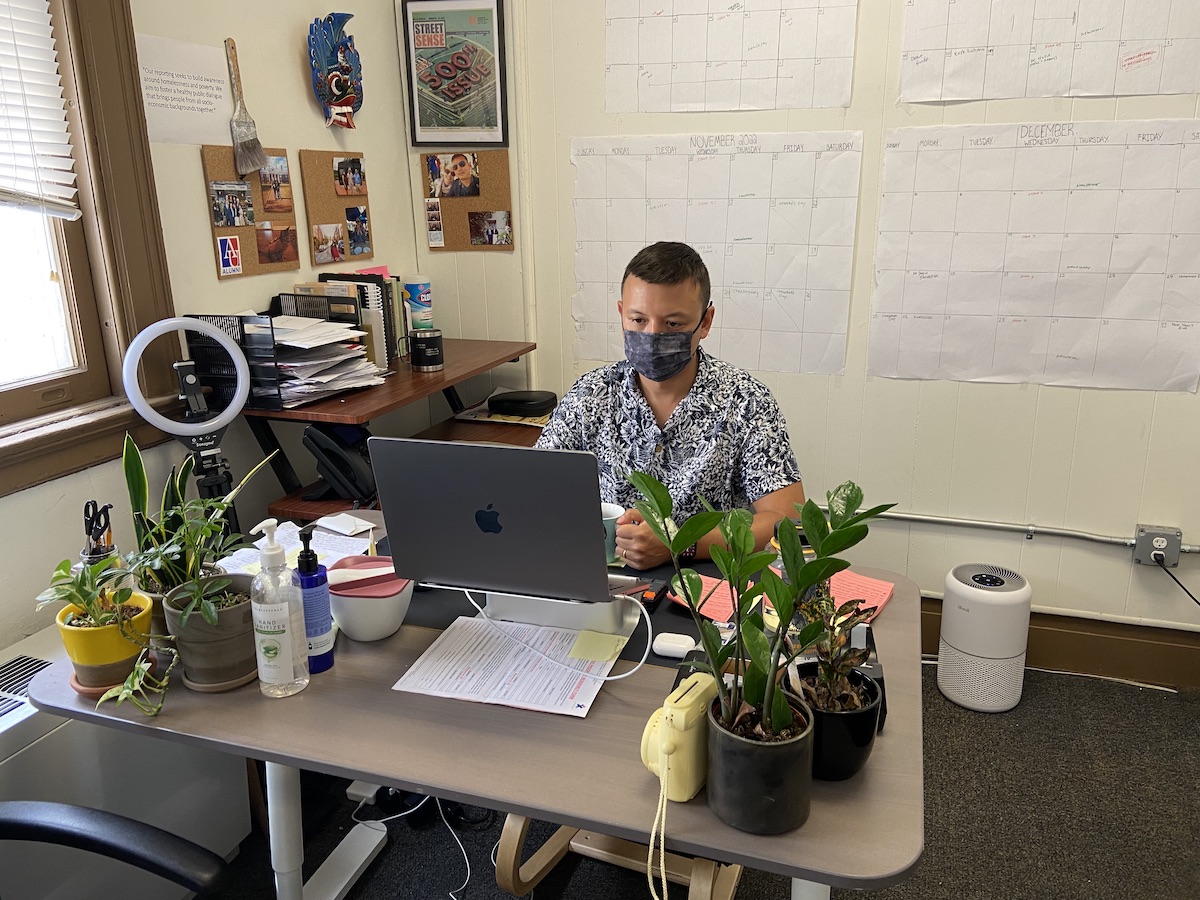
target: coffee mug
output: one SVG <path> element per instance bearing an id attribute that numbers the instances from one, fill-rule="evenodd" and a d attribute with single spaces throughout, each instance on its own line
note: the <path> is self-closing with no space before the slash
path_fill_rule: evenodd
<path id="1" fill-rule="evenodd" d="M 616 563 L 621 561 L 617 555 L 616 538 L 617 519 L 626 511 L 620 504 L 608 503 L 602 503 L 601 508 L 605 531 L 606 560 L 610 563 Z"/>

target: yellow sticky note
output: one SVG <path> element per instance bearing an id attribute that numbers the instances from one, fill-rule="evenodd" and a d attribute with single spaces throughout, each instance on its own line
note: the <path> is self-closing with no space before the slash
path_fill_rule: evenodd
<path id="1" fill-rule="evenodd" d="M 593 661 L 606 661 L 616 659 L 629 639 L 625 636 L 600 633 L 589 631 L 582 631 L 576 640 L 569 653 L 569 658 Z"/>

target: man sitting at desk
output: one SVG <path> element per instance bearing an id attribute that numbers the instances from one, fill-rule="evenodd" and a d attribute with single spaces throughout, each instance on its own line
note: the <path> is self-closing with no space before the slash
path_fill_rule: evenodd
<path id="1" fill-rule="evenodd" d="M 714 317 L 708 271 L 700 255 L 686 243 L 660 242 L 640 250 L 625 268 L 618 307 L 623 329 L 626 360 L 583 375 L 562 399 L 535 445 L 540 448 L 587 450 L 598 457 L 602 501 L 622 504 L 628 511 L 618 520 L 617 551 L 630 567 L 648 569 L 668 561 L 669 553 L 632 506 L 641 496 L 627 479 L 634 469 L 653 475 L 670 489 L 677 524 L 702 509 L 701 496 L 718 509 L 748 507 L 754 514 L 753 529 L 758 549 L 766 545 L 778 520 L 795 514 L 794 504 L 805 502 L 799 471 L 779 406 L 768 388 L 743 370 L 708 355 L 699 345 L 711 328 Z M 708 558 L 711 545 L 722 540 L 716 529 L 702 538 L 684 558 Z"/>

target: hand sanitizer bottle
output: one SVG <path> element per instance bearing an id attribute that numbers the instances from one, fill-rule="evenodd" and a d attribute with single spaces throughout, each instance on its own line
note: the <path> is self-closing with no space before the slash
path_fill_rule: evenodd
<path id="1" fill-rule="evenodd" d="M 268 697 L 286 697 L 303 690 L 309 682 L 308 645 L 305 629 L 303 600 L 300 590 L 293 582 L 292 574 L 286 565 L 285 551 L 275 540 L 276 519 L 270 518 L 258 524 L 252 532 L 266 535 L 267 542 L 260 553 L 261 569 L 252 582 L 251 599 L 258 673 L 261 692 Z"/>
<path id="2" fill-rule="evenodd" d="M 334 644 L 336 636 L 333 627 L 328 580 L 325 566 L 319 564 L 316 552 L 309 547 L 315 524 L 310 524 L 299 531 L 303 546 L 292 581 L 302 591 L 308 646 L 308 661 L 310 673 L 315 674 L 331 668 L 334 661 Z"/>

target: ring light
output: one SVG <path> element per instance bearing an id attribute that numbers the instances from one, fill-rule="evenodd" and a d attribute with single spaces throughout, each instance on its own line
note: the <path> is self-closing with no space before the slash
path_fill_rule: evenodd
<path id="1" fill-rule="evenodd" d="M 250 375 L 248 364 L 242 350 L 232 338 L 218 327 L 204 320 L 184 317 L 173 317 L 156 322 L 142 330 L 131 342 L 123 361 L 122 378 L 126 393 L 132 406 L 147 422 L 165 432 L 176 436 L 195 437 L 222 431 L 231 424 L 241 411 L 249 395 Z M 137 376 L 137 367 L 146 348 L 154 338 L 179 330 L 189 330 L 201 333 L 213 339 L 226 350 L 233 362 L 236 375 L 235 393 L 229 405 L 217 417 L 198 423 L 187 423 L 166 418 L 151 407 L 142 393 Z"/>

